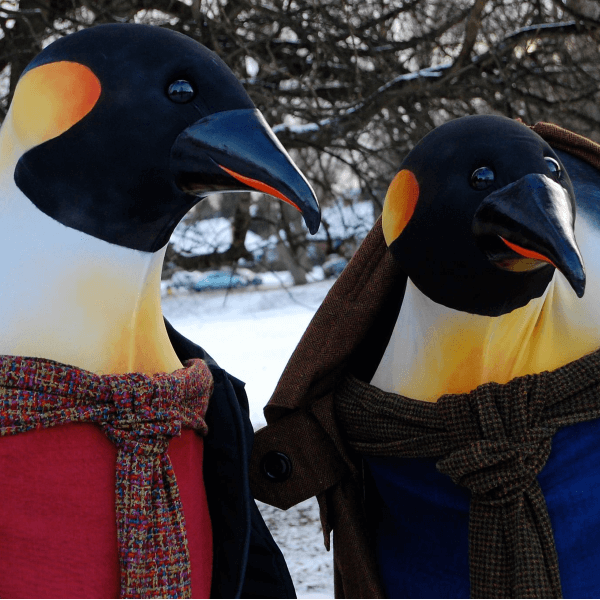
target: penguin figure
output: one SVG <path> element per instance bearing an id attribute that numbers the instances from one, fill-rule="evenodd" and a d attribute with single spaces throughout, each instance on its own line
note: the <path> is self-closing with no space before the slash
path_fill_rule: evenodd
<path id="1" fill-rule="evenodd" d="M 505 383 L 520 376 L 554 370 L 598 349 L 600 345 L 600 282 L 599 177 L 596 170 L 568 154 L 554 151 L 543 139 L 519 122 L 497 116 L 473 116 L 452 121 L 431 132 L 408 154 L 388 191 L 382 217 L 383 235 L 392 254 L 408 277 L 396 320 L 379 363 L 371 365 L 370 385 L 419 401 L 436 402 L 442 395 L 467 393 L 486 382 Z M 388 597 L 469 597 L 468 537 L 470 493 L 436 470 L 436 460 L 365 456 L 371 484 L 366 487 L 375 516 L 370 523 L 375 533 L 380 576 Z M 582 528 L 599 500 L 600 476 L 597 472 L 599 424 L 594 421 L 561 430 L 552 441 L 555 451 L 538 477 L 552 519 L 564 596 L 595 597 L 600 583 L 594 573 L 595 548 Z M 576 174 L 574 186 L 565 167 Z"/>
<path id="2" fill-rule="evenodd" d="M 599 597 L 597 529 L 600 525 L 600 426 L 597 393 L 600 323 L 598 306 L 600 243 L 600 145 L 557 126 L 541 123 L 532 128 L 499 116 L 471 116 L 444 124 L 427 135 L 405 158 L 389 188 L 382 215 L 326 297 L 293 354 L 264 412 L 268 425 L 256 434 L 251 470 L 253 490 L 259 500 L 286 509 L 314 494 L 319 500 L 326 547 L 333 530 L 336 597 L 373 598 L 560 597 Z M 591 421 L 580 421 L 573 416 L 582 405 Z"/>
<path id="3" fill-rule="evenodd" d="M 253 438 L 242 384 L 220 369 L 202 349 L 180 335 L 162 318 L 160 303 L 160 273 L 168 239 L 185 212 L 211 192 L 259 190 L 301 209 L 312 233 L 321 219 L 313 191 L 232 73 L 216 55 L 184 35 L 156 27 L 119 24 L 93 27 L 55 41 L 24 70 L 0 133 L 0 306 L 3 326 L 0 335 L 0 354 L 48 359 L 98 374 L 174 372 L 189 358 L 205 358 L 213 373 L 215 388 L 206 417 L 210 434 L 204 441 L 190 430 L 172 441 L 169 452 L 179 484 L 188 530 L 193 592 L 196 597 L 286 596 L 294 594 L 287 569 L 250 496 L 247 483 L 247 459 Z M 0 522 L 0 595 L 10 597 L 114 597 L 120 592 L 114 518 L 114 447 L 94 425 L 73 424 L 3 437 L 0 441 Z"/>

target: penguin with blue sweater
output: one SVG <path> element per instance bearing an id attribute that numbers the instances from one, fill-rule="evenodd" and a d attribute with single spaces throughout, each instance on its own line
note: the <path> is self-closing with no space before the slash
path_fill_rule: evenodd
<path id="1" fill-rule="evenodd" d="M 186 564 L 186 575 L 172 571 L 163 576 L 151 566 L 134 573 L 149 583 L 139 595 L 191 594 L 195 597 L 294 597 L 293 586 L 283 558 L 270 535 L 248 490 L 247 463 L 253 436 L 243 384 L 220 368 L 203 349 L 181 336 L 163 318 L 160 306 L 160 275 L 167 242 L 176 225 L 190 208 L 209 193 L 252 190 L 267 193 L 300 209 L 312 233 L 318 227 L 320 216 L 315 194 L 230 70 L 215 54 L 184 35 L 159 27 L 122 24 L 97 26 L 54 41 L 23 72 L 0 134 L 0 312 L 2 319 L 0 351 L 16 384 L 3 382 L 4 409 L 0 409 L 0 501 L 3 511 L 0 527 L 0 595 L 10 597 L 116 597 L 124 593 L 124 572 L 138 559 L 161 565 L 162 553 L 181 552 L 173 564 Z M 88 422 L 32 426 L 11 403 L 36 391 L 38 369 L 47 389 L 75 390 L 75 381 L 93 381 L 117 398 L 119 377 L 131 382 L 131 389 L 164 389 L 151 378 L 176 374 L 192 359 L 202 359 L 210 370 L 204 377 L 209 409 L 198 418 L 204 438 L 174 420 L 163 427 L 176 427 L 163 459 L 167 481 L 177 480 L 178 490 L 153 478 L 170 500 L 176 523 L 164 531 L 178 531 L 178 544 L 150 546 L 142 552 L 115 542 L 115 463 L 120 455 L 98 426 Z M 151 536 L 153 528 L 128 508 L 129 529 L 140 527 Z M 51 407 L 52 392 L 33 413 L 41 420 Z M 162 412 L 141 413 L 141 431 Z M 158 496 L 134 497 L 126 502 L 157 503 Z M 55 417 L 62 423 L 73 401 L 61 398 L 66 408 Z M 73 384 L 53 380 L 53 373 L 67 373 Z M 23 385 L 26 393 L 10 395 Z"/>
<path id="2" fill-rule="evenodd" d="M 285 509 L 313 494 L 319 498 L 326 545 L 334 532 L 336 597 L 596 597 L 598 593 L 596 526 L 600 484 L 598 471 L 600 324 L 598 309 L 600 145 L 551 124 L 532 127 L 500 116 L 471 116 L 446 123 L 431 132 L 406 156 L 387 192 L 382 216 L 318 310 L 265 410 L 268 426 L 257 434 L 252 469 L 255 497 Z M 290 466 L 286 474 L 275 468 L 274 454 L 287 456 Z M 290 431 L 302 431 L 302 445 L 288 438 Z"/>
<path id="3" fill-rule="evenodd" d="M 599 173 L 568 154 L 554 151 L 550 145 L 522 124 L 505 118 L 480 116 L 458 119 L 436 129 L 407 156 L 387 195 L 381 223 L 387 246 L 407 277 L 405 292 L 393 331 L 370 383 L 376 388 L 418 401 L 435 402 L 446 394 L 465 394 L 488 382 L 504 384 L 518 377 L 552 371 L 597 350 L 600 345 L 600 313 L 597 307 L 600 279 L 596 258 L 600 249 L 597 225 Z M 470 589 L 468 555 L 469 492 L 438 471 L 435 459 L 365 458 L 373 479 L 372 502 L 378 507 L 377 544 L 382 576 L 388 597 L 469 597 Z M 561 524 L 554 529 L 564 592 L 584 597 L 598 588 L 593 566 L 594 554 L 578 555 L 587 540 L 579 526 L 589 520 L 600 476 L 596 473 L 598 424 L 594 421 L 561 431 L 554 440 L 555 449 L 539 477 L 552 516 Z M 591 496 L 577 509 L 578 517 L 563 518 L 571 509 L 572 491 L 582 484 L 579 477 L 566 474 L 576 468 Z M 438 165 L 437 177 L 447 184 L 442 187 L 429 177 L 431 159 Z M 563 446 L 579 456 L 573 465 L 555 448 Z M 414 570 L 414 579 L 402 577 L 399 562 Z M 436 528 L 425 525 L 432 516 L 436 519 Z M 413 543 L 398 545 L 397 539 L 411 539 Z M 588 570 L 582 582 L 581 571 L 587 561 Z"/>

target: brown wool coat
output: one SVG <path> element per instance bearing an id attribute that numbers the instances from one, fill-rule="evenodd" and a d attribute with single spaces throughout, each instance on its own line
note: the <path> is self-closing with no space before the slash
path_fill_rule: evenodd
<path id="1" fill-rule="evenodd" d="M 331 531 L 334 536 L 334 570 L 335 592 L 337 598 L 385 598 L 378 574 L 374 552 L 364 516 L 362 475 L 360 464 L 344 440 L 344 433 L 335 417 L 334 390 L 339 385 L 353 355 L 367 356 L 373 350 L 368 333 L 372 328 L 389 327 L 396 314 L 393 309 L 394 299 L 400 297 L 407 277 L 395 264 L 385 244 L 379 219 L 318 310 L 291 358 L 265 411 L 268 426 L 256 433 L 251 465 L 251 486 L 257 500 L 285 509 L 316 495 L 320 508 L 325 546 L 329 549 Z M 551 124 L 539 123 L 532 128 L 555 148 L 571 153 L 600 169 L 600 144 Z"/>

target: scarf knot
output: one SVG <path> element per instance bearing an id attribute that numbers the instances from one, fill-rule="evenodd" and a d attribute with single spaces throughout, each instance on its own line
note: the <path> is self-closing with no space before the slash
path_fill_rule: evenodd
<path id="1" fill-rule="evenodd" d="M 493 505 L 512 502 L 521 496 L 533 483 L 549 457 L 554 430 L 541 422 L 545 392 L 545 377 L 517 379 L 506 385 L 492 383 L 479 387 L 470 394 L 446 395 L 437 402 L 438 409 L 454 441 L 447 455 L 437 462 L 437 470 L 451 477 L 455 484 L 469 488 L 477 502 Z"/>
<path id="2" fill-rule="evenodd" d="M 178 405 L 178 399 L 171 389 L 160 384 L 160 378 L 153 379 L 141 374 L 132 374 L 125 386 L 118 378 L 110 381 L 110 394 L 115 407 L 114 415 L 101 425 L 103 430 L 110 440 L 125 451 L 135 454 L 156 455 L 166 452 L 170 439 L 180 435 L 183 421 L 183 416 Z"/>

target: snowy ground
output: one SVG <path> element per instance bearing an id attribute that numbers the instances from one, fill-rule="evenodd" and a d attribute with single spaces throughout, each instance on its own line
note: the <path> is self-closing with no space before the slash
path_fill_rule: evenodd
<path id="1" fill-rule="evenodd" d="M 226 370 L 245 382 L 250 404 L 250 415 L 255 429 L 265 424 L 262 410 L 269 398 L 290 356 L 313 315 L 334 281 L 328 280 L 303 286 L 253 291 L 247 289 L 228 292 L 193 292 L 177 291 L 172 295 L 162 296 L 163 313 L 178 331 L 204 348 Z M 298 598 L 333 598 L 332 554 L 326 552 L 323 544 L 316 499 L 311 499 L 285 512 L 259 502 L 259 507 L 273 535 L 283 552 L 294 581 Z"/>
<path id="2" fill-rule="evenodd" d="M 285 557 L 293 579 L 298 597 L 306 599 L 334 598 L 333 579 L 333 560 L 332 553 L 326 551 L 324 547 L 317 500 L 312 498 L 286 511 L 258 502 L 257 503 L 265 521 Z"/>
<path id="3" fill-rule="evenodd" d="M 333 283 L 332 279 L 301 286 L 253 291 L 249 289 L 209 292 L 198 292 L 177 291 L 162 298 L 163 313 L 175 328 L 191 340 L 203 347 L 221 367 L 245 382 L 250 404 L 250 416 L 255 429 L 265 425 L 263 408 L 269 399 L 288 360 L 315 312 Z"/>

